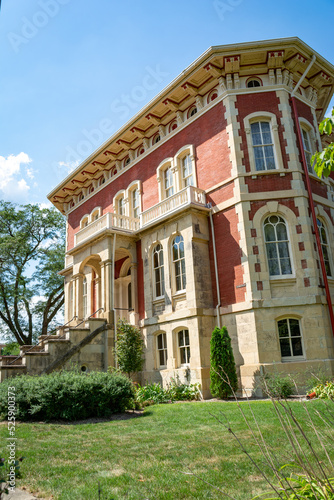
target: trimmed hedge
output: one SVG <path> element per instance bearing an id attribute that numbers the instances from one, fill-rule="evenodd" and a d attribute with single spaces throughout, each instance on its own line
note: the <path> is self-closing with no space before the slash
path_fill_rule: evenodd
<path id="1" fill-rule="evenodd" d="M 60 419 L 69 421 L 95 417 L 107 417 L 116 412 L 123 412 L 126 408 L 133 408 L 135 395 L 133 384 L 127 377 L 119 374 L 99 372 L 82 373 L 75 371 L 52 372 L 48 375 L 31 376 L 23 375 L 6 380 L 0 384 L 0 417 L 6 420 L 8 416 L 8 391 L 15 393 L 16 413 L 16 419 L 24 421 L 29 420 L 53 420 Z"/>

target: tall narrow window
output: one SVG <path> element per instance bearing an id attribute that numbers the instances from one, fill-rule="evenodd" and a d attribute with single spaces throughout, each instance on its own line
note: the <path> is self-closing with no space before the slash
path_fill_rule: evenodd
<path id="1" fill-rule="evenodd" d="M 309 173 L 313 173 L 312 165 L 311 160 L 312 154 L 311 145 L 308 132 L 303 128 L 302 129 L 302 134 L 304 151 L 306 160 L 307 166 Z"/>
<path id="2" fill-rule="evenodd" d="M 73 319 L 75 314 L 74 313 L 74 282 L 72 281 L 69 286 L 69 315 L 70 319 Z"/>
<path id="3" fill-rule="evenodd" d="M 173 195 L 174 193 L 173 178 L 173 174 L 171 166 L 164 171 L 164 183 L 165 197 L 167 198 Z"/>
<path id="4" fill-rule="evenodd" d="M 190 362 L 190 349 L 189 334 L 189 330 L 185 329 L 178 332 L 178 340 L 180 357 L 180 361 L 181 365 L 189 364 Z"/>
<path id="5" fill-rule="evenodd" d="M 84 319 L 87 317 L 88 305 L 88 294 L 87 281 L 86 276 L 83 280 L 83 317 Z"/>
<path id="6" fill-rule="evenodd" d="M 190 155 L 185 156 L 187 157 L 182 158 L 182 176 L 184 188 L 185 187 L 194 185 L 193 174 L 192 162 L 191 157 Z"/>
<path id="7" fill-rule="evenodd" d="M 133 309 L 132 306 L 132 286 L 131 281 L 128 285 L 128 309 L 129 311 Z"/>
<path id="8" fill-rule="evenodd" d="M 281 353 L 282 358 L 291 358 L 296 357 L 303 356 L 303 351 L 301 334 L 300 330 L 299 319 L 287 318 L 289 319 L 283 319 L 278 321 L 278 328 L 279 338 Z"/>
<path id="9" fill-rule="evenodd" d="M 264 229 L 266 249 L 270 276 L 284 276 L 292 274 L 292 269 L 290 257 L 288 235 L 285 220 L 277 215 L 273 215 L 265 219 L 264 224 Z"/>
<path id="10" fill-rule="evenodd" d="M 125 215 L 125 205 L 124 198 L 122 197 L 118 199 L 118 214 L 121 215 Z"/>
<path id="11" fill-rule="evenodd" d="M 256 122 L 251 124 L 251 129 L 252 139 L 255 161 L 256 170 L 259 171 L 267 170 L 271 170 L 276 168 L 275 162 L 274 151 L 274 146 L 271 134 L 270 126 L 270 122 Z"/>
<path id="12" fill-rule="evenodd" d="M 162 367 L 167 365 L 168 354 L 167 351 L 166 333 L 162 333 L 157 336 L 157 346 L 159 362 L 159 366 Z"/>
<path id="13" fill-rule="evenodd" d="M 139 217 L 139 191 L 138 189 L 134 189 L 132 192 L 132 211 L 134 219 Z"/>
<path id="14" fill-rule="evenodd" d="M 163 250 L 162 245 L 158 243 L 155 247 L 153 251 L 153 264 L 154 284 L 154 288 L 155 298 L 159 298 L 164 296 L 164 269 Z"/>
<path id="15" fill-rule="evenodd" d="M 175 291 L 185 290 L 186 286 L 185 258 L 184 249 L 184 241 L 182 236 L 178 235 L 173 241 L 172 248 L 172 253 L 174 270 L 175 286 Z"/>
<path id="16" fill-rule="evenodd" d="M 324 225 L 321 220 L 317 219 L 318 230 L 319 232 L 321 243 L 322 250 L 327 276 L 330 277 L 332 276 L 330 260 L 330 250 L 328 242 L 327 233 L 325 228 Z"/>

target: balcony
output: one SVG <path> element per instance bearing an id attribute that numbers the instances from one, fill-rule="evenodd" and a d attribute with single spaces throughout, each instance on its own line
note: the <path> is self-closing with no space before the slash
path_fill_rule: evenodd
<path id="1" fill-rule="evenodd" d="M 141 214 L 140 223 L 140 227 L 143 228 L 168 216 L 190 205 L 202 207 L 206 207 L 206 198 L 205 191 L 202 190 L 193 186 L 189 186 L 145 211 Z"/>
<path id="2" fill-rule="evenodd" d="M 177 212 L 182 210 L 190 205 L 205 208 L 206 206 L 206 196 L 204 191 L 193 186 L 189 186 L 174 195 L 155 205 L 141 214 L 139 219 L 129 217 L 112 213 L 107 213 L 80 230 L 75 235 L 74 244 L 74 248 L 87 241 L 98 236 L 107 230 L 116 230 L 124 233 L 133 234 L 140 230 L 164 219 Z"/>
<path id="3" fill-rule="evenodd" d="M 91 223 L 85 227 L 75 234 L 75 246 L 76 246 L 93 237 L 97 237 L 101 233 L 106 230 L 111 230 L 115 229 L 127 233 L 133 233 L 139 229 L 139 219 L 132 218 L 127 216 L 114 214 L 112 213 L 107 213 Z"/>

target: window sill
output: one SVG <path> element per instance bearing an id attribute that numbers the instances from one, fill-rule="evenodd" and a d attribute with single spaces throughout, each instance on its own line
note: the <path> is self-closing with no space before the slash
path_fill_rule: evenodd
<path id="1" fill-rule="evenodd" d="M 165 302 L 165 297 L 163 296 L 159 297 L 158 297 L 154 299 L 153 300 L 153 304 L 160 304 Z"/>
<path id="2" fill-rule="evenodd" d="M 281 169 L 276 169 L 259 171 L 255 171 L 247 172 L 246 176 L 251 176 L 252 180 L 253 178 L 255 179 L 259 176 L 273 175 L 277 175 L 284 176 L 288 173 L 289 173 L 289 169 L 285 169 L 279 168 Z"/>
<path id="3" fill-rule="evenodd" d="M 306 358 L 303 356 L 296 356 L 294 357 L 287 357 L 281 358 L 282 363 L 289 362 L 295 362 L 306 361 Z"/>
<path id="4" fill-rule="evenodd" d="M 270 283 L 271 283 L 279 285 L 295 284 L 297 280 L 295 276 L 287 276 L 286 278 L 281 276 L 277 277 L 270 277 Z"/>
<path id="5" fill-rule="evenodd" d="M 182 291 L 175 292 L 172 297 L 173 297 L 173 299 L 177 300 L 181 299 L 185 299 L 186 297 L 186 290 L 180 290 Z"/>

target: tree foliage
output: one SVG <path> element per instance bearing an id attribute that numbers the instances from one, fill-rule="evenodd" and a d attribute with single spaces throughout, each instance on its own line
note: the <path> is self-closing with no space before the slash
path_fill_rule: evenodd
<path id="1" fill-rule="evenodd" d="M 144 341 L 139 329 L 129 324 L 124 320 L 120 319 L 117 324 L 117 340 L 115 350 L 117 360 L 118 368 L 130 377 L 132 373 L 138 372 L 142 370 L 144 359 L 143 357 L 144 353 Z"/>
<path id="2" fill-rule="evenodd" d="M 30 344 L 37 335 L 46 334 L 53 323 L 64 302 L 63 279 L 57 273 L 63 268 L 65 245 L 65 222 L 63 216 L 53 208 L 41 208 L 37 205 L 16 205 L 9 202 L 0 201 L 0 306 L 1 334 L 5 333 L 9 339 L 15 338 L 19 344 Z"/>
<path id="3" fill-rule="evenodd" d="M 315 153 L 312 158 L 312 162 L 314 162 L 314 169 L 319 178 L 323 176 L 328 177 L 333 170 L 334 172 L 334 144 L 333 142 L 330 144 L 320 152 Z M 321 134 L 325 134 L 331 136 L 333 130 L 334 122 L 334 107 L 332 110 L 332 116 L 323 120 L 319 125 L 319 130 Z"/>
<path id="4" fill-rule="evenodd" d="M 236 368 L 231 342 L 227 329 L 224 325 L 220 330 L 217 326 L 213 331 L 210 346 L 210 378 L 211 382 L 210 386 L 210 390 L 213 397 L 225 398 L 232 394 L 232 388 L 235 392 L 238 387 Z"/>

